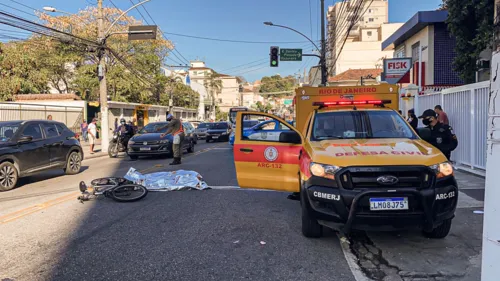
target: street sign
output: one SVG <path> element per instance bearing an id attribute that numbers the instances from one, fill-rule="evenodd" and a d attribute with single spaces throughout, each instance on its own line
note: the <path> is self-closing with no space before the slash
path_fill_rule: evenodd
<path id="1" fill-rule="evenodd" d="M 394 58 L 392 59 L 384 59 L 384 80 L 390 84 L 394 84 L 398 83 L 403 76 L 411 69 L 412 65 L 412 58 Z"/>
<path id="2" fill-rule="evenodd" d="M 140 26 L 129 26 L 128 35 L 128 39 L 129 41 L 134 40 L 152 40 L 156 39 L 157 33 L 157 26 L 155 25 L 142 25 Z"/>
<path id="3" fill-rule="evenodd" d="M 292 105 L 293 101 L 292 99 L 285 99 L 284 101 L 284 105 Z"/>
<path id="4" fill-rule="evenodd" d="M 280 49 L 280 61 L 302 61 L 302 49 Z"/>

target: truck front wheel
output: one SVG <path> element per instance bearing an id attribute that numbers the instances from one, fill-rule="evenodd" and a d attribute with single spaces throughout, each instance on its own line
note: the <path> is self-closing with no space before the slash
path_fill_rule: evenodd
<path id="1" fill-rule="evenodd" d="M 306 194 L 302 193 L 300 197 L 301 203 L 302 226 L 302 233 L 305 237 L 312 238 L 318 238 L 322 236 L 322 226 L 318 222 L 311 213 L 309 202 Z"/>
<path id="2" fill-rule="evenodd" d="M 452 221 L 452 219 L 447 219 L 439 226 L 428 232 L 424 231 L 424 236 L 428 237 L 429 238 L 441 239 L 446 237 L 449 233 L 451 229 Z"/>

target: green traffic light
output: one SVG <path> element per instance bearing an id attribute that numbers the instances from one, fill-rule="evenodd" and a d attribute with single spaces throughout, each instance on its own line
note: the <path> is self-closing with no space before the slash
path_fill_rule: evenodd
<path id="1" fill-rule="evenodd" d="M 277 65 L 277 62 L 276 61 L 272 61 L 272 65 Z"/>

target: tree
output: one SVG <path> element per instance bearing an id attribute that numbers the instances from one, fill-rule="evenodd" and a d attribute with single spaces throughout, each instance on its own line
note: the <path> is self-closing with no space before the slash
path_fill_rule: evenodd
<path id="1" fill-rule="evenodd" d="M 259 92 L 263 93 L 278 92 L 293 90 L 295 87 L 295 81 L 296 79 L 292 76 L 281 77 L 280 75 L 273 75 L 275 76 L 267 77 L 263 77 L 261 80 L 261 84 Z M 281 96 L 285 94 L 283 94 L 278 94 L 275 96 Z"/>
<path id="2" fill-rule="evenodd" d="M 442 6 L 448 10 L 448 18 L 446 22 L 450 33 L 455 37 L 456 43 L 455 49 L 456 55 L 453 64 L 454 70 L 458 72 L 462 80 L 466 83 L 475 83 L 475 74 L 478 69 L 477 62 L 481 52 L 490 47 L 493 39 L 493 26 L 494 0 L 444 0 Z"/>
<path id="3" fill-rule="evenodd" d="M 0 45 L 1 50 L 0 59 L 0 100 L 4 101 L 12 99 L 12 95 L 34 93 L 44 93 L 48 88 L 47 82 L 48 80 L 48 71 L 42 67 L 44 62 L 40 49 L 44 49 L 43 45 L 36 42 L 11 42 Z"/>
<path id="4" fill-rule="evenodd" d="M 267 112 L 272 109 L 272 106 L 269 104 L 265 104 L 265 105 L 260 101 L 258 101 L 252 106 L 260 112 Z"/>
<path id="5" fill-rule="evenodd" d="M 222 81 L 218 73 L 214 71 L 212 71 L 204 81 L 204 86 L 207 90 L 210 96 L 213 103 L 210 110 L 212 114 L 215 114 L 215 104 L 216 98 L 218 95 L 222 90 Z"/>
<path id="6" fill-rule="evenodd" d="M 189 108 L 193 109 L 197 109 L 200 101 L 199 97 L 199 93 L 193 90 L 188 86 L 181 83 L 175 82 L 169 82 L 168 88 L 169 88 L 168 92 L 162 95 L 161 98 L 160 104 L 167 106 L 169 102 L 170 96 L 170 90 L 172 93 L 173 99 L 173 103 L 177 106 Z"/>

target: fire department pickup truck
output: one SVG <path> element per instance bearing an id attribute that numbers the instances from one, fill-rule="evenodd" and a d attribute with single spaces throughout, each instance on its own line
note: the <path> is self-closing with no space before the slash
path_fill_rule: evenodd
<path id="1" fill-rule="evenodd" d="M 440 151 L 422 139 L 397 112 L 399 98 L 397 85 L 382 84 L 374 86 L 340 87 L 305 87 L 296 89 L 296 128 L 276 116 L 264 113 L 248 112 L 238 112 L 235 136 L 234 157 L 239 187 L 275 190 L 300 193 L 302 232 L 306 237 L 320 237 L 324 226 L 339 229 L 347 234 L 351 229 L 368 230 L 394 230 L 418 226 L 426 236 L 433 238 L 444 238 L 449 234 L 457 203 L 458 190 L 452 165 Z M 260 139 L 251 139 L 242 134 L 242 120 L 249 117 L 245 115 L 250 115 L 254 118 L 273 118 L 289 129 L 282 131 L 276 140 Z"/>

